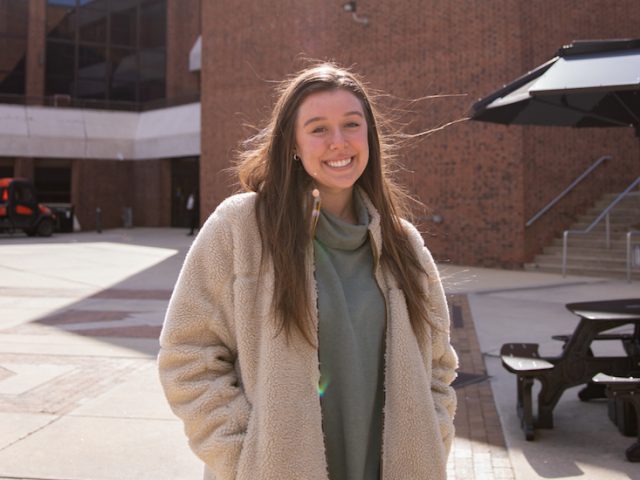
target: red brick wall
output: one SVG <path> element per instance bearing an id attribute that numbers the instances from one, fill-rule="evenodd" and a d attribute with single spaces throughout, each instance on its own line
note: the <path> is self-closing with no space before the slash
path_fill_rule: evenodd
<path id="1" fill-rule="evenodd" d="M 29 103 L 42 103 L 38 97 L 44 96 L 45 38 L 46 0 L 29 0 L 29 20 L 28 41 L 26 61 L 26 97 L 36 97 L 31 99 Z"/>
<path id="2" fill-rule="evenodd" d="M 133 207 L 133 226 L 145 226 L 149 227 L 168 226 L 170 222 L 170 160 L 119 161 L 115 160 L 74 160 L 72 168 L 72 202 L 75 206 L 75 212 L 83 230 L 94 230 L 96 226 L 96 208 L 101 208 L 102 229 L 123 227 L 123 207 Z"/>
<path id="3" fill-rule="evenodd" d="M 172 99 L 198 94 L 200 90 L 199 80 L 201 74 L 189 71 L 189 53 L 200 33 L 200 0 L 167 0 L 167 98 Z"/>
<path id="4" fill-rule="evenodd" d="M 635 0 L 558 2 L 547 0 L 533 2 L 412 0 L 358 2 L 358 15 L 369 16 L 370 26 L 359 25 L 342 8 L 343 2 L 308 2 L 282 1 L 276 4 L 237 0 L 232 9 L 220 2 L 202 2 L 203 46 L 203 123 L 201 177 L 204 210 L 210 210 L 231 191 L 230 180 L 220 172 L 227 167 L 240 140 L 251 134 L 244 124 L 260 124 L 268 113 L 272 100 L 272 80 L 278 80 L 301 66 L 300 55 L 352 65 L 375 87 L 396 97 L 390 104 L 403 104 L 397 99 L 414 99 L 436 94 L 463 94 L 467 96 L 417 101 L 402 118 L 409 132 L 419 132 L 465 116 L 474 101 L 550 58 L 558 47 L 574 39 L 639 37 L 640 13 Z M 468 122 L 454 125 L 419 142 L 404 150 L 407 168 L 413 173 L 404 176 L 411 190 L 429 207 L 429 212 L 443 215 L 442 224 L 425 223 L 427 241 L 438 259 L 466 264 L 516 266 L 532 257 L 567 218 L 560 210 L 531 229 L 524 230 L 525 221 L 601 154 L 612 153 L 615 161 L 594 178 L 595 183 L 562 208 L 569 211 L 586 206 L 601 191 L 619 187 L 638 174 L 638 144 L 630 131 L 589 131 L 526 127 L 506 127 Z"/>

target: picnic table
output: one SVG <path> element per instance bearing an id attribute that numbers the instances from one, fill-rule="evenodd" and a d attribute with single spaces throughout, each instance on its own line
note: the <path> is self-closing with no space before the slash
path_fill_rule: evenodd
<path id="1" fill-rule="evenodd" d="M 566 308 L 581 318 L 572 334 L 555 336 L 565 342 L 560 355 L 540 357 L 537 343 L 510 343 L 502 345 L 501 354 L 503 366 L 509 371 L 517 375 L 517 411 L 527 440 L 534 440 L 535 428 L 553 428 L 553 412 L 560 398 L 566 389 L 583 384 L 587 385 L 580 393 L 580 398 L 584 400 L 605 395 L 606 382 L 593 382 L 593 378 L 601 372 L 611 377 L 627 378 L 626 386 L 634 383 L 640 393 L 640 362 L 640 298 L 584 302 L 567 304 Z M 593 341 L 621 340 L 625 354 L 613 356 L 594 356 L 592 348 Z M 541 387 L 538 397 L 538 416 L 534 418 L 533 411 L 532 388 L 535 380 L 540 381 Z M 632 332 L 610 332 L 625 325 L 632 325 Z"/>

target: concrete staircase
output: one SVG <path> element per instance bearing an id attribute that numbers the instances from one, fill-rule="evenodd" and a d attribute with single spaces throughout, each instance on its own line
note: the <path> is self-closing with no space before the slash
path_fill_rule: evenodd
<path id="1" fill-rule="evenodd" d="M 626 278 L 626 232 L 630 229 L 640 230 L 640 191 L 636 190 L 628 194 L 610 213 L 610 249 L 606 248 L 605 223 L 604 219 L 588 234 L 570 234 L 568 239 L 567 274 L 621 278 Z M 554 240 L 552 244 L 544 249 L 542 254 L 536 256 L 532 263 L 525 264 L 525 270 L 558 273 L 562 273 L 562 236 Z M 568 228 L 571 230 L 583 230 L 616 198 L 617 194 L 606 194 L 586 214 L 580 215 L 575 223 Z M 632 269 L 632 279 L 640 281 L 640 268 L 636 267 Z M 640 235 L 633 235 L 632 240 L 632 246 L 640 243 Z"/>

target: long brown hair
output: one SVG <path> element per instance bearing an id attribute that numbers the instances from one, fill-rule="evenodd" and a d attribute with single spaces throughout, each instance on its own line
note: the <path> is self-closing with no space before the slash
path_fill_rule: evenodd
<path id="1" fill-rule="evenodd" d="M 275 285 L 272 305 L 279 329 L 290 335 L 295 327 L 312 345 L 314 336 L 311 320 L 311 309 L 317 307 L 309 304 L 307 272 L 304 266 L 311 240 L 309 200 L 313 182 L 299 161 L 294 161 L 296 116 L 301 103 L 312 93 L 343 89 L 355 95 L 362 104 L 368 129 L 369 160 L 364 172 L 356 182 L 368 196 L 380 215 L 382 242 L 380 260 L 389 268 L 405 295 L 412 326 L 415 335 L 423 335 L 428 321 L 425 306 L 426 294 L 421 287 L 420 277 L 425 274 L 399 220 L 407 214 L 407 195 L 392 179 L 389 166 L 393 157 L 389 152 L 388 144 L 381 136 L 377 122 L 379 116 L 363 83 L 354 73 L 330 63 L 322 63 L 303 70 L 281 85 L 278 98 L 267 126 L 258 134 L 246 142 L 237 167 L 241 187 L 246 191 L 257 191 L 256 214 L 264 252 L 272 263 L 275 276 Z"/>

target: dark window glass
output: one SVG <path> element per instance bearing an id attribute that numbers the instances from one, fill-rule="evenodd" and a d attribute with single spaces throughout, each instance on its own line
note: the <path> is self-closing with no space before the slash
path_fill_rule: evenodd
<path id="1" fill-rule="evenodd" d="M 114 100 L 125 101 L 137 101 L 137 97 L 136 93 L 139 76 L 138 58 L 136 50 L 123 48 L 112 48 L 110 57 L 112 68 L 112 74 L 109 98 Z"/>
<path id="2" fill-rule="evenodd" d="M 14 170 L 13 166 L 7 165 L 0 165 L 0 178 L 14 177 Z M 2 202 L 3 194 L 3 192 L 7 192 L 5 188 L 0 194 L 0 202 Z"/>
<path id="3" fill-rule="evenodd" d="M 140 51 L 140 75 L 142 80 L 153 80 L 160 79 L 165 77 L 165 49 L 147 49 Z"/>
<path id="4" fill-rule="evenodd" d="M 149 1 L 141 3 L 140 20 L 140 47 L 145 48 L 164 47 L 166 44 L 166 3 L 163 1 Z"/>
<path id="5" fill-rule="evenodd" d="M 25 95 L 25 72 L 27 44 L 28 0 L 0 0 L 0 93 L 20 95 Z"/>
<path id="6" fill-rule="evenodd" d="M 28 24 L 28 0 L 0 0 L 0 34 L 4 34 L 14 36 L 26 37 Z"/>
<path id="7" fill-rule="evenodd" d="M 40 167 L 36 166 L 34 169 L 34 183 L 40 202 L 45 203 L 69 203 L 71 195 L 71 168 L 67 167 Z"/>
<path id="8" fill-rule="evenodd" d="M 27 42 L 25 38 L 4 37 L 0 35 L 0 71 L 9 72 L 20 68 L 20 64 L 24 69 L 24 60 L 26 53 Z"/>
<path id="9" fill-rule="evenodd" d="M 99 9 L 106 10 L 108 5 L 108 0 L 79 0 L 80 7 L 81 6 L 86 6 L 95 9 Z"/>
<path id="10" fill-rule="evenodd" d="M 140 101 L 144 102 L 161 99 L 165 97 L 165 89 L 166 87 L 164 78 L 161 80 L 156 80 L 144 81 L 140 83 Z"/>
<path id="11" fill-rule="evenodd" d="M 105 11 L 84 8 L 79 10 L 78 15 L 78 20 L 79 40 L 83 42 L 87 42 L 106 43 L 107 39 L 107 15 Z"/>
<path id="12" fill-rule="evenodd" d="M 112 11 L 111 16 L 111 45 L 136 46 L 136 7 L 124 10 Z"/>
<path id="13" fill-rule="evenodd" d="M 112 74 L 113 78 L 121 82 L 137 82 L 139 77 L 138 73 L 139 71 L 137 51 L 133 49 L 117 48 L 111 48 L 110 60 L 112 68 Z"/>
<path id="14" fill-rule="evenodd" d="M 50 41 L 47 42 L 46 61 L 46 70 L 47 76 L 51 75 L 56 76 L 63 76 L 73 78 L 75 66 L 75 47 L 73 44 Z"/>
<path id="15" fill-rule="evenodd" d="M 74 97 L 90 99 L 107 99 L 137 102 L 165 98 L 166 85 L 166 0 L 48 0 L 47 19 L 46 94 L 59 93 L 69 94 Z"/>
<path id="16" fill-rule="evenodd" d="M 78 63 L 78 76 L 82 78 L 100 78 L 105 79 L 107 74 L 106 47 L 100 46 L 80 45 L 78 51 L 79 58 Z"/>
<path id="17" fill-rule="evenodd" d="M 77 83 L 76 94 L 77 98 L 92 99 L 105 99 L 107 90 L 106 87 L 106 79 L 90 79 L 80 78 Z"/>
<path id="18" fill-rule="evenodd" d="M 68 95 L 72 95 L 73 91 L 73 77 L 50 76 L 47 76 L 45 88 L 45 94 L 48 95 L 64 94 Z"/>
<path id="19" fill-rule="evenodd" d="M 0 72 L 0 93 L 15 95 L 25 95 L 25 79 L 24 68 L 23 71 Z"/>
<path id="20" fill-rule="evenodd" d="M 117 101 L 134 102 L 138 101 L 137 96 L 137 88 L 138 84 L 134 82 L 121 82 L 114 80 L 111 85 L 109 95 L 109 99 Z"/>
<path id="21" fill-rule="evenodd" d="M 50 6 L 59 6 L 74 7 L 76 4 L 76 0 L 47 0 L 47 4 Z"/>
<path id="22" fill-rule="evenodd" d="M 47 9 L 47 31 L 48 38 L 52 38 L 73 41 L 75 40 L 75 36 L 77 20 L 75 10 L 63 5 L 50 5 Z"/>

